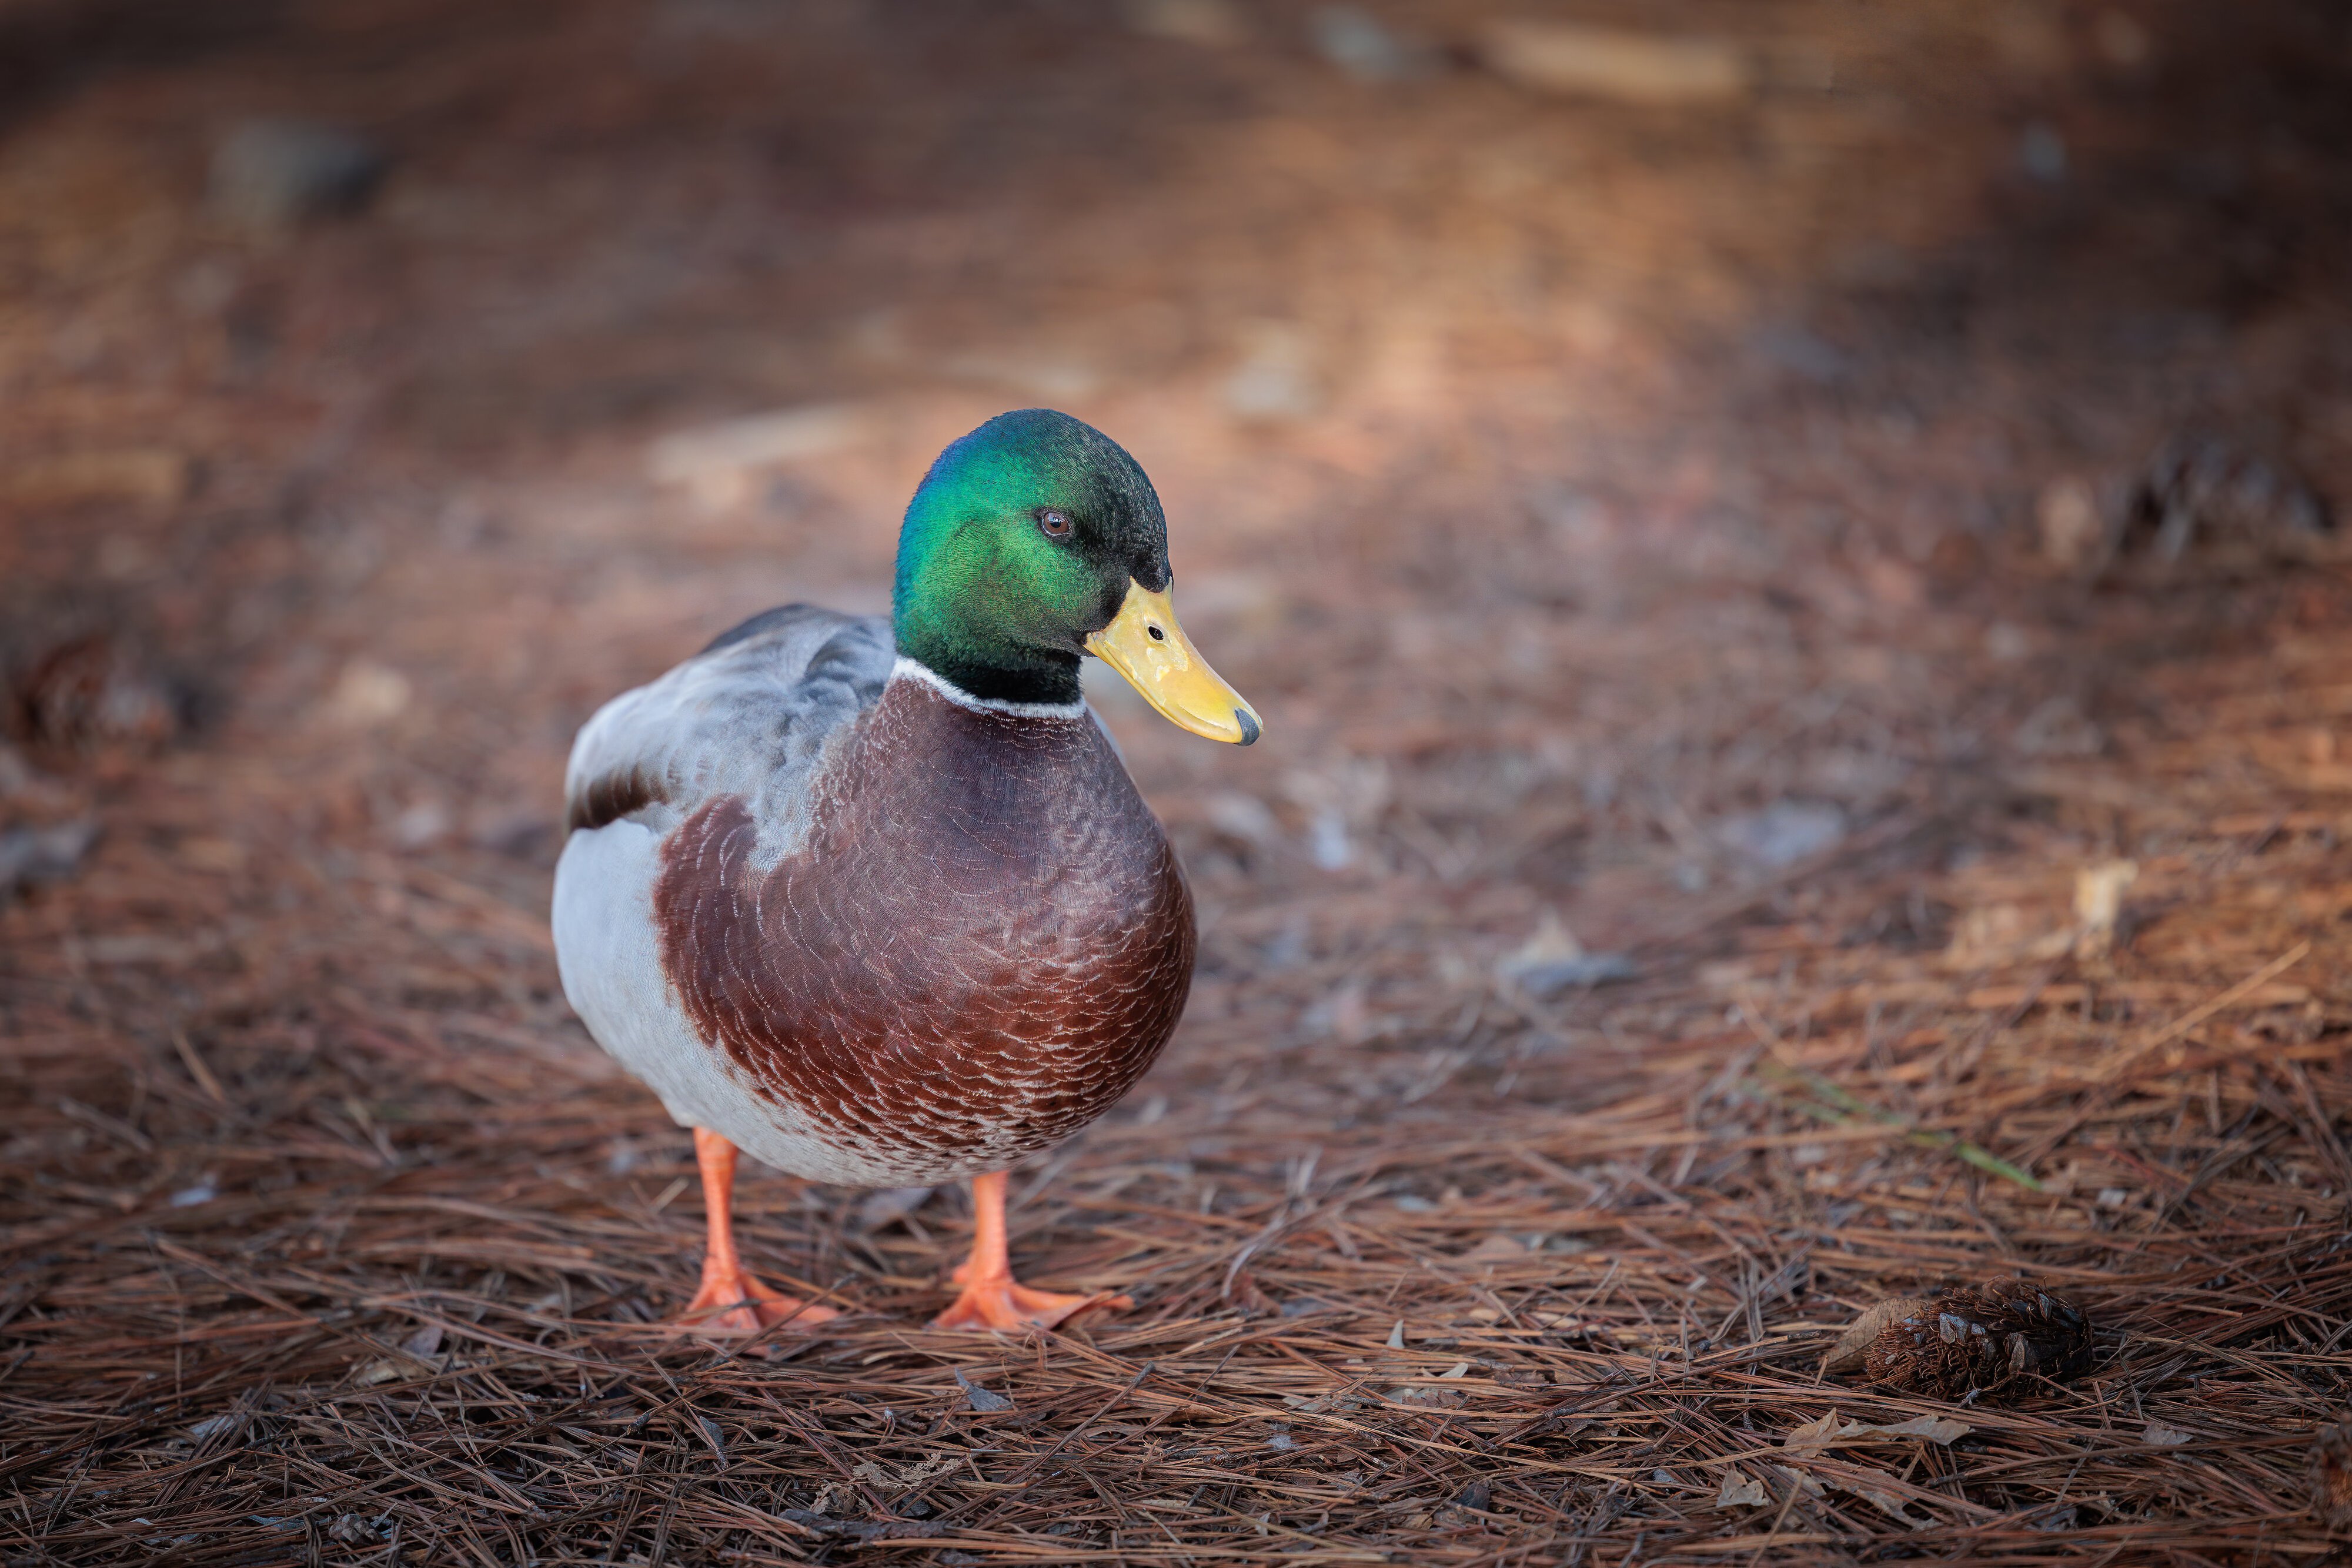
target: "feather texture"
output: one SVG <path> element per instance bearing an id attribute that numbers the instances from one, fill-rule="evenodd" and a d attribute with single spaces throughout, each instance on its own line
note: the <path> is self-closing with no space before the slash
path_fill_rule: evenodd
<path id="1" fill-rule="evenodd" d="M 885 623 L 794 606 L 754 619 L 656 682 L 608 704 L 581 734 L 569 775 L 573 831 L 558 871 L 555 936 L 567 993 L 598 1040 L 656 1090 L 679 1123 L 714 1129 L 769 1163 L 819 1179 L 898 1186 L 1001 1169 L 1075 1133 L 1122 1094 L 1171 1034 L 1188 991 L 1195 943 L 1192 901 L 1171 846 L 1089 712 L 992 712 L 892 667 Z"/>
<path id="2" fill-rule="evenodd" d="M 648 823 L 665 830 L 717 793 L 745 798 L 763 832 L 763 859 L 786 852 L 801 821 L 794 811 L 828 739 L 878 700 L 896 658 L 887 620 L 795 604 L 769 611 L 735 627 L 653 683 L 618 696 L 594 714 L 575 739 L 566 774 L 566 819 L 571 829 L 601 827 L 616 819 L 648 813 Z"/>

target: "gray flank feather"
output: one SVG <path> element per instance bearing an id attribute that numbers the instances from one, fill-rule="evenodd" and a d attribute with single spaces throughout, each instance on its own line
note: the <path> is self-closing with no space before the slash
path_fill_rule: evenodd
<path id="1" fill-rule="evenodd" d="M 809 788 L 829 739 L 878 701 L 896 656 L 888 620 L 795 604 L 767 611 L 722 633 L 702 651 L 653 682 L 614 698 L 591 717 L 575 740 L 566 775 L 567 822 L 576 831 L 631 819 L 660 833 L 716 795 L 741 795 L 762 827 L 761 858 L 786 852 L 790 843 L 767 841 L 772 831 L 796 840 Z"/>

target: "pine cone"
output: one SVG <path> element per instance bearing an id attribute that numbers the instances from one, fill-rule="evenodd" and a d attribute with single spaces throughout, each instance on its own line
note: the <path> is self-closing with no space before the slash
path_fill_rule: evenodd
<path id="1" fill-rule="evenodd" d="M 1932 1303 L 1927 1309 L 1886 1324 L 1867 1348 L 1863 1364 L 1869 1382 L 1899 1393 L 1918 1393 L 1947 1400 L 1958 1397 L 1976 1383 L 1975 1364 L 1965 1333 L 1946 1332 L 1946 1323 Z"/>
<path id="2" fill-rule="evenodd" d="M 2311 1468 L 2314 1514 L 2333 1531 L 2352 1531 L 2352 1413 L 2343 1419 L 2315 1430 Z"/>
<path id="3" fill-rule="evenodd" d="M 2120 545 L 2125 551 L 2146 548 L 2165 562 L 2178 559 L 2192 543 L 2272 544 L 2294 536 L 2319 536 L 2333 531 L 2333 521 L 2325 500 L 2302 479 L 2248 449 L 2210 435 L 2172 441 L 2158 454 L 2126 497 Z"/>
<path id="4" fill-rule="evenodd" d="M 16 682 L 8 727 L 28 740 L 61 748 L 97 749 L 114 744 L 149 751 L 172 739 L 187 716 L 184 694 L 175 694 L 103 633 L 69 641 L 47 652 Z"/>
<path id="5" fill-rule="evenodd" d="M 1864 1370 L 1869 1380 L 1891 1390 L 1950 1400 L 1991 1392 L 2024 1376 L 2065 1379 L 2087 1368 L 2092 1333 L 2085 1314 L 2070 1302 L 2028 1281 L 2010 1280 L 1950 1289 L 1920 1310 L 1886 1324 L 1865 1353 Z"/>

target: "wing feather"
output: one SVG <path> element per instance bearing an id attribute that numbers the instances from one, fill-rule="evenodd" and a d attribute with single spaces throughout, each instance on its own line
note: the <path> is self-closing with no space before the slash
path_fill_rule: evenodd
<path id="1" fill-rule="evenodd" d="M 788 823 L 829 737 L 878 700 L 895 658 L 888 621 L 796 604 L 775 608 L 742 622 L 654 682 L 617 696 L 593 716 L 576 737 L 565 775 L 567 831 L 593 830 L 630 817 L 664 828 L 718 793 L 742 795 L 762 823 Z"/>

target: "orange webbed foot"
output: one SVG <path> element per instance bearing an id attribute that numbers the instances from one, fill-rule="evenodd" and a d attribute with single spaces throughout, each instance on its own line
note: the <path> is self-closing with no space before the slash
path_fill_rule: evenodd
<path id="1" fill-rule="evenodd" d="M 955 1302 L 930 1322 L 934 1329 L 1009 1331 L 1055 1328 L 1081 1310 L 1097 1306 L 1125 1310 L 1134 1306 L 1129 1297 L 1105 1292 L 1073 1294 L 1047 1291 L 1021 1285 L 1008 1275 L 984 1280 L 971 1280 L 968 1266 L 956 1270 L 955 1280 L 964 1287 Z"/>
<path id="2" fill-rule="evenodd" d="M 930 1322 L 933 1329 L 1008 1331 L 1054 1329 L 1076 1312 L 1093 1306 L 1131 1309 L 1131 1298 L 1108 1292 L 1077 1295 L 1040 1291 L 1021 1285 L 1013 1277 L 1008 1255 L 1005 1219 L 1007 1177 L 1003 1171 L 975 1176 L 972 1182 L 975 1229 L 972 1254 L 950 1276 L 963 1289 L 955 1302 Z"/>
<path id="3" fill-rule="evenodd" d="M 710 1226 L 710 1241 L 702 1252 L 702 1287 L 669 1323 L 670 1332 L 736 1338 L 783 1324 L 796 1332 L 804 1332 L 841 1312 L 769 1288 L 754 1279 L 734 1245 L 735 1145 L 706 1126 L 694 1129 L 694 1159 L 702 1170 L 702 1203 Z"/>
<path id="4" fill-rule="evenodd" d="M 681 1313 L 670 1322 L 677 1331 L 715 1336 L 747 1336 L 781 1324 L 794 1332 L 803 1332 L 841 1315 L 837 1309 L 812 1303 L 768 1287 L 747 1271 L 722 1272 L 706 1269 L 701 1286 Z"/>

